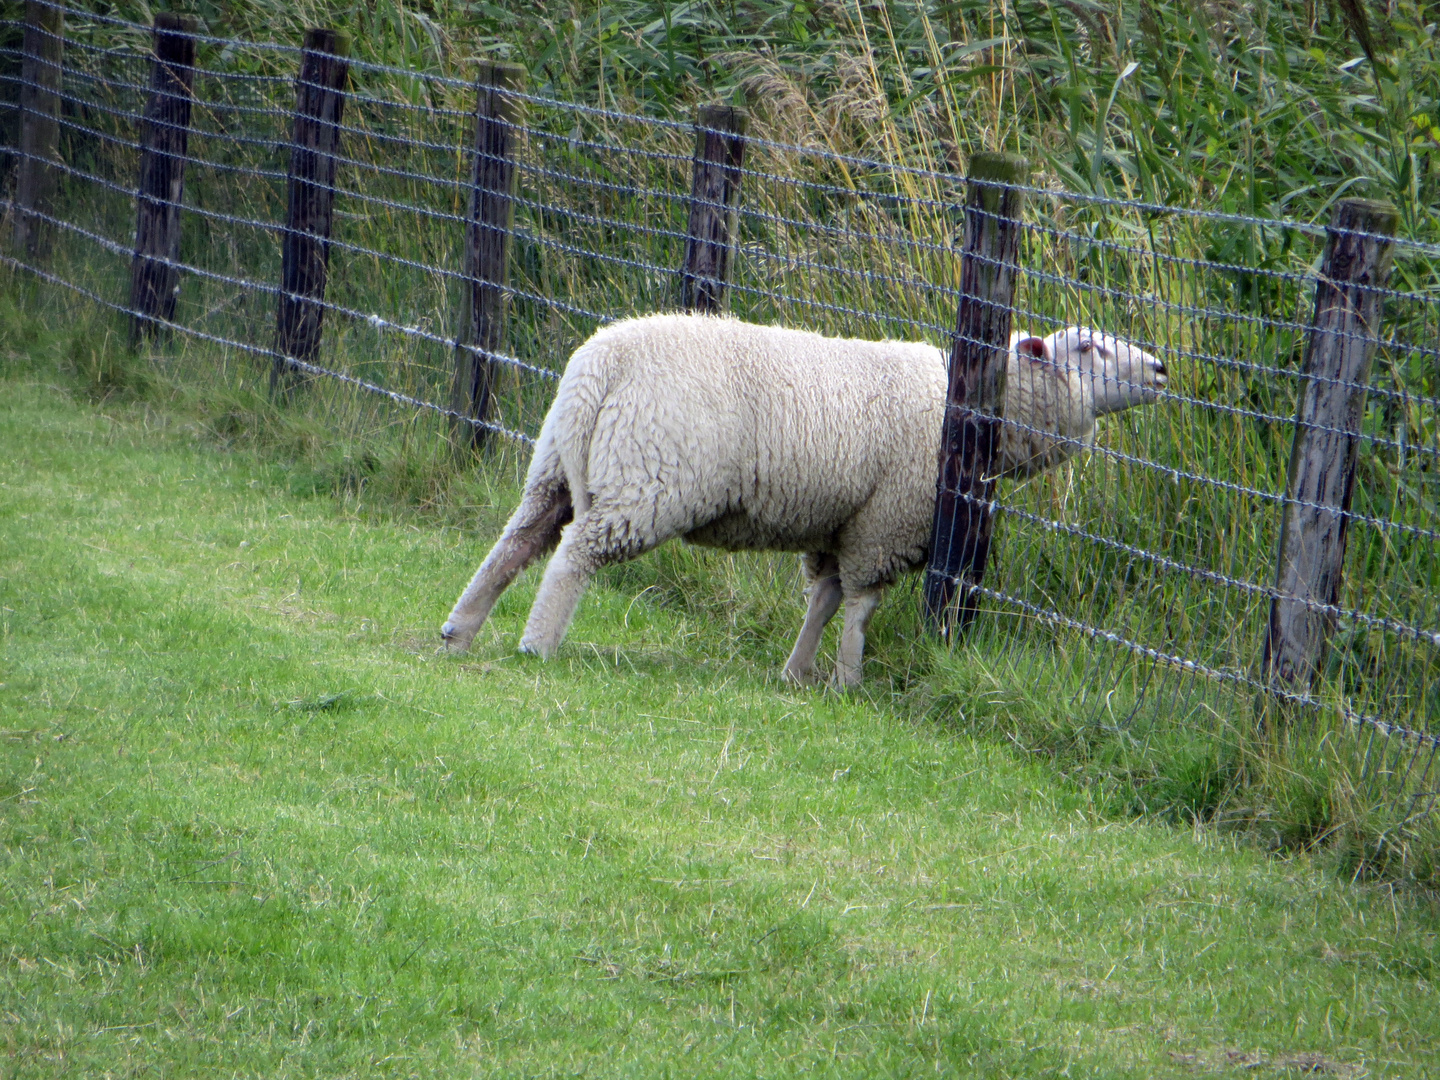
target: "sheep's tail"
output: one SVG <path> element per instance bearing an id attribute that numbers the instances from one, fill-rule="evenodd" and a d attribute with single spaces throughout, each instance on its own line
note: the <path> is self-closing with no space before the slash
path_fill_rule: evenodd
<path id="1" fill-rule="evenodd" d="M 605 357 L 607 350 L 592 339 L 584 344 L 572 355 L 538 439 L 527 484 L 563 482 L 569 490 L 575 516 L 589 509 L 588 470 L 591 442 L 608 385 Z"/>

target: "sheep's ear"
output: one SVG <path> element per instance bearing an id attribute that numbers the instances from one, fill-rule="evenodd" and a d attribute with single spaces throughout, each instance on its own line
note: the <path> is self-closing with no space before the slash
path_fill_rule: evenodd
<path id="1" fill-rule="evenodd" d="M 1046 344 L 1043 338 L 1032 336 L 1019 338 L 1014 347 L 1018 354 L 1033 359 L 1044 359 L 1046 355 Z"/>

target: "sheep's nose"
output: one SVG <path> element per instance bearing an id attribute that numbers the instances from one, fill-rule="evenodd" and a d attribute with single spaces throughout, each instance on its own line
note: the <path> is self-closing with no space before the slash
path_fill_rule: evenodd
<path id="1" fill-rule="evenodd" d="M 1157 363 L 1155 369 L 1155 385 L 1162 388 L 1166 386 L 1168 382 L 1168 371 L 1163 363 Z"/>

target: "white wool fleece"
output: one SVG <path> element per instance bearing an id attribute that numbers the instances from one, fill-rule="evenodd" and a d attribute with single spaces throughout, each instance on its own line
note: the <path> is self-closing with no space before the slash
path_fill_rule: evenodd
<path id="1" fill-rule="evenodd" d="M 933 504 L 946 375 L 941 351 L 930 345 L 838 339 L 719 317 L 665 315 L 621 321 L 601 329 L 573 355 L 537 444 L 527 486 L 564 476 L 578 517 L 587 515 L 596 564 L 630 558 L 674 536 L 720 548 L 834 552 L 847 592 L 868 587 L 924 562 Z"/>

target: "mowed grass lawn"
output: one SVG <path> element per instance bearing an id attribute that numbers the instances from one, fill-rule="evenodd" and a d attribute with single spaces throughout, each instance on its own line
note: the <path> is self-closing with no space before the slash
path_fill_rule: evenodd
<path id="1" fill-rule="evenodd" d="M 939 725 L 910 723 L 882 698 L 787 691 L 769 665 L 723 658 L 724 611 L 709 625 L 628 590 L 599 587 L 586 599 L 568 644 L 550 664 L 512 654 L 537 577 L 519 582 L 467 659 L 437 653 L 437 628 L 492 537 L 352 514 L 333 498 L 290 496 L 282 465 L 213 447 L 139 405 L 95 405 L 15 372 L 0 390 L 0 1076 L 980 1076 L 1427 1075 L 1440 1069 L 1436 907 L 1411 894 L 1340 879 L 1303 857 L 1271 858 L 1208 832 L 1102 817 L 1082 792 L 1012 747 Z"/>

